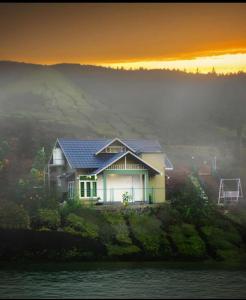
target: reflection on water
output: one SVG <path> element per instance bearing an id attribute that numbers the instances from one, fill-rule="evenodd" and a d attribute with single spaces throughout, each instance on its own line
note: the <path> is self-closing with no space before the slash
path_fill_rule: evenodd
<path id="1" fill-rule="evenodd" d="M 198 265 L 192 265 L 150 263 L 80 263 L 79 264 L 45 265 L 41 264 L 37 265 L 1 268 L 0 273 L 0 297 L 3 298 L 234 298 L 246 298 L 246 269 L 241 270 L 221 268 L 205 268 Z"/>

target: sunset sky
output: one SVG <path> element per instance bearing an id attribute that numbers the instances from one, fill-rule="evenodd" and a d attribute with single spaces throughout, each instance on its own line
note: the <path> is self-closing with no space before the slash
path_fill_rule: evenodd
<path id="1" fill-rule="evenodd" d="M 200 4 L 156 3 L 131 4 L 127 3 L 117 4 L 82 3 L 66 4 L 20 4 L 12 3 L 6 4 L 0 3 L 0 60 L 7 60 L 45 64 L 66 63 L 95 64 L 116 67 L 135 68 L 144 67 L 149 69 L 156 68 L 180 69 L 192 72 L 209 72 L 214 67 L 217 73 L 236 72 L 240 70 L 246 71 L 246 3 L 231 4 L 227 3 L 223 4 L 204 3 Z"/>

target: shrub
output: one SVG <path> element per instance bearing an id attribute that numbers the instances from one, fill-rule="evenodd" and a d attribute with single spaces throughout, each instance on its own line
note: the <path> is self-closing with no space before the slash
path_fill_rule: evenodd
<path id="1" fill-rule="evenodd" d="M 236 210 L 232 211 L 232 210 L 228 212 L 228 215 L 227 213 L 226 217 L 234 222 L 244 226 L 246 226 L 246 210 L 244 209 L 240 209 L 242 210 Z"/>
<path id="2" fill-rule="evenodd" d="M 28 229 L 30 226 L 30 220 L 29 216 L 27 212 L 23 207 L 16 204 L 12 202 L 6 202 L 8 201 L 0 203 L 0 228 L 13 229 Z"/>
<path id="3" fill-rule="evenodd" d="M 83 218 L 72 213 L 68 215 L 66 219 L 66 224 L 67 222 L 68 226 L 75 230 L 75 231 L 80 232 L 83 237 L 98 238 L 99 234 L 99 229 L 97 225 L 89 222 L 87 221 Z"/>
<path id="4" fill-rule="evenodd" d="M 235 258 L 239 257 L 240 252 L 240 248 L 242 241 L 241 237 L 236 229 L 232 227 L 231 228 L 226 230 L 219 228 L 211 226 L 205 226 L 201 228 L 201 229 L 206 238 L 206 240 L 210 248 L 214 251 L 217 258 L 222 260 Z"/>
<path id="5" fill-rule="evenodd" d="M 236 229 L 234 230 L 232 229 L 228 231 L 215 227 L 211 226 L 205 226 L 201 228 L 201 229 L 206 238 L 209 245 L 216 250 L 218 249 L 225 250 L 235 248 L 235 246 L 240 244 L 241 240 L 241 238 Z"/>
<path id="6" fill-rule="evenodd" d="M 134 245 L 126 245 L 122 246 L 118 245 L 107 244 L 108 256 L 116 256 L 131 255 L 136 254 L 140 252 L 142 251 L 136 246 Z"/>
<path id="7" fill-rule="evenodd" d="M 115 212 L 104 212 L 103 215 L 108 222 L 110 223 L 113 228 L 115 232 L 116 241 L 128 244 L 131 244 L 132 242 L 129 236 L 129 231 L 123 216 L 121 213 Z"/>
<path id="8" fill-rule="evenodd" d="M 206 247 L 204 242 L 200 237 L 192 224 L 183 224 L 181 225 L 174 225 L 170 227 L 170 236 L 173 242 L 177 249 L 179 257 L 180 256 L 186 258 L 201 258 L 206 256 Z"/>
<path id="9" fill-rule="evenodd" d="M 34 216 L 33 222 L 33 226 L 39 228 L 45 227 L 52 230 L 56 230 L 59 228 L 61 221 L 60 215 L 58 211 L 57 210 L 45 209 L 39 209 L 37 214 L 35 218 Z"/>
<path id="10" fill-rule="evenodd" d="M 176 209 L 165 203 L 166 204 L 162 206 L 155 209 L 154 210 L 153 212 L 164 225 L 165 228 L 168 228 L 169 225 L 173 225 L 182 223 L 182 221 L 181 217 L 179 213 Z"/>
<path id="11" fill-rule="evenodd" d="M 60 208 L 60 213 L 63 218 L 67 218 L 65 217 L 71 213 L 75 213 L 78 214 L 84 207 L 83 203 L 78 199 L 74 199 L 74 200 L 67 201 L 64 206 Z"/>
<path id="12" fill-rule="evenodd" d="M 200 193 L 188 179 L 187 181 L 181 190 L 174 194 L 171 203 L 171 207 L 177 210 L 180 214 L 184 222 L 189 223 L 200 225 L 201 224 L 209 224 L 214 218 L 216 214 L 216 210 L 215 206 L 212 202 L 205 199 L 203 197 Z"/>
<path id="13" fill-rule="evenodd" d="M 170 246 L 165 236 L 165 234 L 161 228 L 161 222 L 153 215 L 149 213 L 145 213 L 139 214 L 133 212 L 129 214 L 129 222 L 133 233 L 135 237 L 142 245 L 146 253 L 152 256 L 159 256 L 169 253 Z"/>
<path id="14" fill-rule="evenodd" d="M 66 226 L 71 226 L 67 224 L 67 218 L 70 213 L 77 215 L 79 217 L 83 218 L 84 221 L 97 226 L 98 230 L 98 235 L 104 244 L 105 243 L 110 243 L 115 236 L 115 231 L 113 227 L 111 225 L 106 219 L 103 213 L 93 208 L 88 207 L 81 204 L 81 201 L 73 200 L 75 201 L 70 201 L 60 210 L 63 218 L 63 225 Z"/>

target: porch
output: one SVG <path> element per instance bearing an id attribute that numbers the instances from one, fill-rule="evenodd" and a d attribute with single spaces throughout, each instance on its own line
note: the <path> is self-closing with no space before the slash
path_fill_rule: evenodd
<path id="1" fill-rule="evenodd" d="M 125 198 L 126 202 L 147 202 L 151 201 L 148 194 L 149 190 L 149 175 L 148 170 L 130 169 L 107 169 L 101 174 L 102 184 L 100 187 L 100 176 L 98 179 L 98 196 L 100 197 L 100 201 L 105 202 L 123 202 Z"/>

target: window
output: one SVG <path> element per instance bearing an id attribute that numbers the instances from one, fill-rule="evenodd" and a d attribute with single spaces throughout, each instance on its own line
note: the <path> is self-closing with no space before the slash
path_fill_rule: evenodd
<path id="1" fill-rule="evenodd" d="M 89 180 L 91 181 L 85 180 L 81 181 L 80 179 L 80 198 L 84 198 L 97 197 L 97 182 L 94 180 Z"/>
<path id="2" fill-rule="evenodd" d="M 110 146 L 106 148 L 104 152 L 109 153 L 115 153 L 122 152 L 126 152 L 126 147 L 120 146 Z"/>
<path id="3" fill-rule="evenodd" d="M 79 177 L 81 181 L 87 181 L 91 180 L 95 181 L 97 179 L 96 176 L 96 175 L 89 176 L 85 175 L 83 175 L 79 176 Z"/>
<path id="4" fill-rule="evenodd" d="M 69 181 L 68 184 L 68 199 L 73 199 L 74 197 L 74 181 Z"/>

